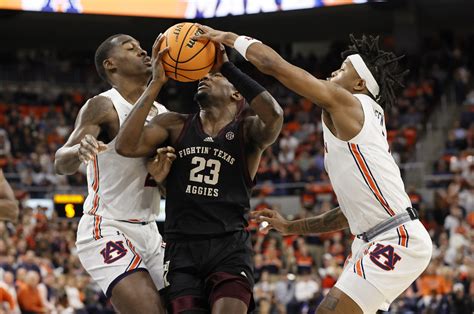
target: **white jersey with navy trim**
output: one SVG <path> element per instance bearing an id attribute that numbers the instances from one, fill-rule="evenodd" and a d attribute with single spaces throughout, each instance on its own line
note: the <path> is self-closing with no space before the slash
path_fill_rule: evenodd
<path id="1" fill-rule="evenodd" d="M 366 231 L 393 215 L 406 212 L 406 208 L 412 206 L 407 194 L 401 177 L 400 170 L 389 151 L 383 109 L 369 96 L 362 94 L 355 94 L 362 106 L 364 114 L 364 121 L 363 126 L 359 134 L 349 141 L 343 141 L 334 136 L 327 126 L 322 121 L 325 146 L 325 167 L 330 179 L 341 209 L 348 220 L 351 232 L 356 235 Z"/>
<path id="2" fill-rule="evenodd" d="M 149 180 L 145 158 L 127 158 L 119 155 L 115 149 L 115 137 L 107 146 L 107 150 L 100 153 L 92 160 L 87 163 L 88 196 L 84 204 L 84 213 L 116 220 L 141 221 L 153 221 L 159 213 L 160 194 L 156 186 L 151 186 L 146 183 L 155 181 Z M 115 88 L 99 94 L 111 100 L 117 112 L 119 120 L 121 126 L 134 106 L 126 101 Z M 168 111 L 164 106 L 155 102 L 147 119 L 147 124 L 154 115 Z"/>

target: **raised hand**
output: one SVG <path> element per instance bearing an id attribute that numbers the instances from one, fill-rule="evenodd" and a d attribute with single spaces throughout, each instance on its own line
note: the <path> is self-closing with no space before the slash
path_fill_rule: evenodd
<path id="1" fill-rule="evenodd" d="M 160 50 L 162 44 L 165 39 L 164 35 L 160 33 L 160 35 L 156 39 L 153 45 L 152 52 L 152 65 L 153 73 L 152 80 L 163 84 L 166 83 L 167 79 L 164 68 L 163 69 L 162 61 L 163 55 L 167 52 L 169 48 L 165 47 L 164 49 Z"/>
<path id="2" fill-rule="evenodd" d="M 196 23 L 195 25 L 201 29 L 202 30 L 202 34 L 194 36 L 193 39 L 196 40 L 203 40 L 207 39 L 212 41 L 216 43 L 224 44 L 225 45 L 233 48 L 233 43 L 234 45 L 235 40 L 238 36 L 235 34 L 230 32 L 226 32 L 218 30 L 216 30 L 208 26 L 203 25 Z"/>
<path id="3" fill-rule="evenodd" d="M 216 47 L 216 59 L 214 65 L 211 70 L 212 73 L 219 72 L 221 68 L 224 63 L 229 61 L 229 59 L 225 50 L 225 49 L 224 45 L 218 43 L 214 43 L 214 44 Z"/>
<path id="4" fill-rule="evenodd" d="M 175 151 L 174 147 L 168 146 L 167 147 L 157 148 L 157 155 L 151 160 L 147 164 L 147 171 L 151 174 L 155 181 L 159 183 L 163 182 L 166 178 L 169 172 L 173 162 L 176 158 Z"/>
<path id="5" fill-rule="evenodd" d="M 107 149 L 107 145 L 102 142 L 103 141 L 98 141 L 96 138 L 89 134 L 88 134 L 81 140 L 78 152 L 79 158 L 80 161 L 86 163 L 90 160 L 94 159 L 97 154 Z"/>

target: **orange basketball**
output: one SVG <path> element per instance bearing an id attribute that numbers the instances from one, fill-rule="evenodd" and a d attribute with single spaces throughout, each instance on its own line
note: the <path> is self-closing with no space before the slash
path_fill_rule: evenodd
<path id="1" fill-rule="evenodd" d="M 169 47 L 168 51 L 163 57 L 163 65 L 167 76 L 175 80 L 183 82 L 189 82 L 201 79 L 208 73 L 214 64 L 215 54 L 216 53 L 214 44 L 208 40 L 204 41 L 195 41 L 190 38 L 201 33 L 200 29 L 192 23 L 179 23 L 169 28 L 165 33 L 166 38 L 163 42 L 159 50 Z"/>

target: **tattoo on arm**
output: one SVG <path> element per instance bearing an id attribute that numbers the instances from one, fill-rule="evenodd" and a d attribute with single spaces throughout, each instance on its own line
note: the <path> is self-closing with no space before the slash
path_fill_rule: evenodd
<path id="1" fill-rule="evenodd" d="M 323 302 L 322 302 L 321 306 L 329 310 L 334 311 L 336 308 L 339 301 L 339 299 L 335 297 L 328 294 Z"/>
<path id="2" fill-rule="evenodd" d="M 348 222 L 346 218 L 339 207 L 337 207 L 321 215 L 314 217 L 303 219 L 297 220 L 289 224 L 288 229 L 288 233 L 294 234 L 318 233 L 322 233 L 340 230 L 345 229 L 349 227 Z"/>

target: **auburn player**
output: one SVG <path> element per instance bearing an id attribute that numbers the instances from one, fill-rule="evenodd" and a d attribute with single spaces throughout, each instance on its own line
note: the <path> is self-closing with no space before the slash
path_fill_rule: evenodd
<path id="1" fill-rule="evenodd" d="M 320 216 L 289 222 L 285 220 L 276 212 L 267 210 L 254 213 L 259 222 L 268 222 L 269 226 L 287 234 L 300 233 L 320 233 L 349 228 L 356 237 L 352 245 L 352 253 L 342 275 L 318 308 L 318 313 L 375 313 L 378 309 L 387 310 L 391 302 L 407 288 L 427 267 L 432 253 L 432 243 L 429 234 L 420 222 L 405 190 L 399 169 L 389 152 L 389 146 L 387 142 L 383 108 L 394 104 L 396 98 L 395 93 L 405 72 L 399 69 L 398 58 L 393 53 L 379 50 L 378 37 L 351 38 L 349 49 L 342 54 L 343 64 L 326 80 L 319 80 L 304 70 L 292 65 L 279 56 L 274 50 L 255 39 L 201 26 L 205 32 L 201 37 L 232 47 L 261 71 L 274 77 L 291 90 L 310 100 L 322 108 L 323 134 L 325 145 L 325 166 L 339 203 L 338 207 Z"/>
<path id="2" fill-rule="evenodd" d="M 282 127 L 283 111 L 273 97 L 262 87 L 228 61 L 222 45 L 215 71 L 200 80 L 195 98 L 201 108 L 197 114 L 185 115 L 171 112 L 155 117 L 147 126 L 143 126 L 148 111 L 166 79 L 161 62 L 161 56 L 166 50 L 159 52 L 160 41 L 153 46 L 154 77 L 119 132 L 116 143 L 118 153 L 128 157 L 143 157 L 153 155 L 156 147 L 167 142 L 175 149 L 176 158 L 167 177 L 167 188 L 165 234 L 167 245 L 165 255 L 165 281 L 168 285 L 166 293 L 169 300 L 169 312 L 174 313 L 245 313 L 252 307 L 253 274 L 252 249 L 249 232 L 245 229 L 248 224 L 248 216 L 250 192 L 263 150 L 275 141 Z M 244 97 L 256 114 L 251 116 L 240 114 Z"/>
<path id="3" fill-rule="evenodd" d="M 119 129 L 132 109 L 133 105 L 145 89 L 151 74 L 151 60 L 140 46 L 139 42 L 131 36 L 121 34 L 108 37 L 96 50 L 95 61 L 97 72 L 113 88 L 88 100 L 79 113 L 74 129 L 65 145 L 56 152 L 55 161 L 55 169 L 58 174 L 74 174 L 82 162 L 87 162 L 88 196 L 84 204 L 84 213 L 79 224 L 76 243 L 80 260 L 83 266 L 111 300 L 118 313 L 165 313 L 161 304 L 158 290 L 163 288 L 163 264 L 164 248 L 155 220 L 159 206 L 160 195 L 155 182 L 148 174 L 145 159 L 124 158 L 115 151 L 114 142 Z M 156 115 L 168 111 L 161 105 L 154 102 L 148 109 L 145 123 Z"/>

